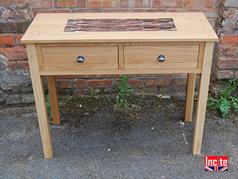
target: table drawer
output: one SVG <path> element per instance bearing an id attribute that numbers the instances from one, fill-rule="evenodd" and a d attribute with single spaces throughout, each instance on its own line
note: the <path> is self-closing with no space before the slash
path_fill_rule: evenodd
<path id="1" fill-rule="evenodd" d="M 166 69 L 194 69 L 198 68 L 198 63 L 199 45 L 170 44 L 162 44 L 160 45 L 150 45 L 142 46 L 144 45 L 130 46 L 125 46 L 124 49 L 124 57 L 125 69 L 135 69 L 140 70 L 147 69 L 151 70 Z"/>
<path id="2" fill-rule="evenodd" d="M 89 71 L 96 70 L 114 70 L 118 69 L 118 47 L 116 46 L 63 46 L 65 47 L 59 46 L 43 46 L 42 48 L 41 46 L 42 60 L 42 70 L 47 71 L 76 71 L 85 70 Z M 84 61 L 82 60 L 83 58 L 81 57 L 84 57 Z"/>

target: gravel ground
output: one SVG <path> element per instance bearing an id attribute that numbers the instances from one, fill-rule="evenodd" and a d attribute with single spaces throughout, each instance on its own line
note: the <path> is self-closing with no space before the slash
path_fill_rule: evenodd
<path id="1" fill-rule="evenodd" d="M 99 101 L 104 101 L 109 97 L 98 98 L 90 96 L 91 102 L 87 103 L 82 100 L 84 98 L 75 98 L 68 100 L 62 105 L 62 116 L 63 122 L 61 126 L 51 126 L 52 139 L 54 151 L 54 158 L 51 160 L 44 160 L 36 115 L 37 114 L 20 109 L 7 109 L 1 110 L 0 123 L 0 178 L 6 179 L 11 178 L 37 178 L 41 179 L 50 178 L 61 178 L 65 179 L 70 178 L 100 178 L 104 179 L 119 178 L 179 178 L 183 179 L 200 178 L 232 178 L 237 179 L 238 173 L 238 133 L 237 116 L 233 116 L 232 119 L 223 119 L 215 117 L 213 113 L 208 112 L 205 127 L 202 151 L 202 155 L 194 156 L 191 151 L 192 139 L 193 123 L 183 123 L 183 101 L 171 100 L 162 100 L 156 97 L 137 97 L 132 106 L 128 111 L 122 111 L 115 109 L 112 102 L 104 103 Z M 229 155 L 229 171 L 221 173 L 204 172 L 204 168 L 203 159 L 205 154 L 212 155 Z M 98 100 L 100 108 L 91 107 L 96 102 L 93 100 Z"/>

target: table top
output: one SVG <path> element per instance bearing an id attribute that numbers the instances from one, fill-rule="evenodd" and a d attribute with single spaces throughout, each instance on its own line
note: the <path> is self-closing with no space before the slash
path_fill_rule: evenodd
<path id="1" fill-rule="evenodd" d="M 21 41 L 23 43 L 66 43 L 89 42 L 193 42 L 216 41 L 219 39 L 203 13 L 197 12 L 192 13 L 190 12 L 163 12 L 161 13 L 47 13 L 37 14 L 35 18 L 24 35 Z"/>

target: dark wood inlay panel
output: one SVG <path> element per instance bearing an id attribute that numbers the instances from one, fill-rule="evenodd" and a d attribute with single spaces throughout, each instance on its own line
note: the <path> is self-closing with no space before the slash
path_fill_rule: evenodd
<path id="1" fill-rule="evenodd" d="M 175 26 L 174 22 L 172 18 L 160 18 L 156 19 L 69 19 L 65 27 L 64 32 L 78 32 L 83 31 L 90 32 L 111 31 L 159 31 L 163 30 L 168 31 L 175 31 L 177 30 Z"/>

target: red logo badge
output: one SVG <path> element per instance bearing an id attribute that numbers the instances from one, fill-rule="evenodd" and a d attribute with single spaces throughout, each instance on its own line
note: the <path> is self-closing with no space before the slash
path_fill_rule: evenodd
<path id="1" fill-rule="evenodd" d="M 228 156 L 205 156 L 204 160 L 205 170 L 206 171 L 228 171 Z"/>

